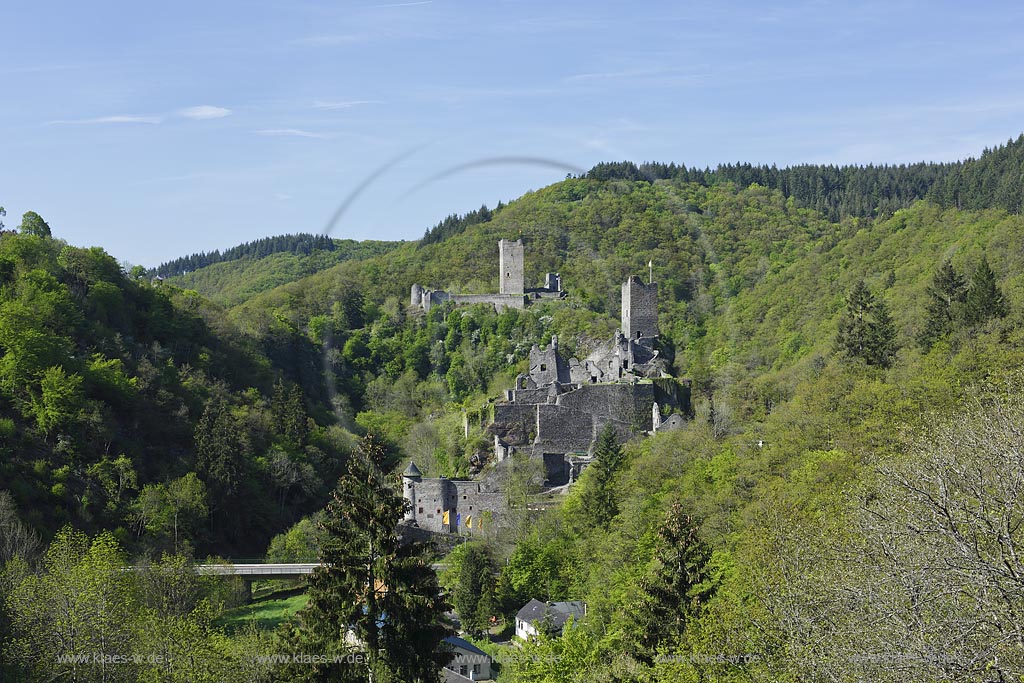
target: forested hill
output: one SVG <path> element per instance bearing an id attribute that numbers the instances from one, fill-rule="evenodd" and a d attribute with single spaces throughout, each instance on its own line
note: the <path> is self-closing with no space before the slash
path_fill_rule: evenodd
<path id="1" fill-rule="evenodd" d="M 365 258 L 383 254 L 398 246 L 401 242 L 367 240 L 363 241 L 331 239 L 323 235 L 300 235 L 266 239 L 229 249 L 217 258 L 202 254 L 181 258 L 164 265 L 180 273 L 168 278 L 169 282 L 198 292 L 212 301 L 227 306 L 239 304 L 254 295 L 280 285 L 297 280 L 347 260 Z"/>
<path id="2" fill-rule="evenodd" d="M 672 179 L 696 183 L 706 186 L 729 182 L 743 188 L 755 183 L 779 191 L 787 198 L 792 197 L 803 207 L 812 208 L 834 221 L 848 216 L 865 217 L 886 216 L 921 199 L 927 199 L 942 206 L 966 209 L 1000 208 L 1019 214 L 1024 204 L 1024 134 L 1016 139 L 984 151 L 979 158 L 950 163 L 923 162 L 905 165 L 799 165 L 780 169 L 774 166 L 743 163 L 719 165 L 714 170 L 660 163 L 601 163 L 592 168 L 585 177 L 597 180 L 650 181 Z"/>
<path id="3" fill-rule="evenodd" d="M 323 408 L 328 396 L 316 380 L 319 355 L 296 335 L 241 336 L 218 309 L 196 293 L 129 277 L 103 249 L 74 247 L 51 237 L 48 229 L 0 234 L 0 488 L 10 490 L 27 521 L 47 537 L 67 522 L 87 531 L 110 529 L 135 553 L 193 549 L 197 552 L 260 552 L 274 533 L 320 505 L 328 487 L 341 471 L 348 437 Z"/>
<path id="4" fill-rule="evenodd" d="M 325 235 L 300 234 L 269 237 L 249 242 L 222 251 L 203 252 L 181 257 L 162 264 L 150 272 L 151 276 L 167 277 L 184 274 L 214 264 L 244 258 L 260 258 L 276 253 L 291 253 L 307 255 L 317 250 L 334 251 L 337 246 L 333 240 Z"/>

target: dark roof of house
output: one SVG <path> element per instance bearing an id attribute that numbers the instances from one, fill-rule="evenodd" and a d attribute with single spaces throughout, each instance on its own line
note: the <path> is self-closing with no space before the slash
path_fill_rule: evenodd
<path id="1" fill-rule="evenodd" d="M 450 668 L 444 668 L 443 671 L 445 683 L 472 683 L 472 679 L 461 675 Z"/>
<path id="2" fill-rule="evenodd" d="M 456 648 L 468 651 L 474 654 L 489 657 L 489 655 L 485 652 L 470 642 L 462 638 L 455 636 L 449 636 L 443 640 Z"/>
<path id="3" fill-rule="evenodd" d="M 408 477 L 413 477 L 422 476 L 421 472 L 415 464 L 411 460 L 408 466 L 403 473 L 403 476 Z"/>
<path id="4" fill-rule="evenodd" d="M 516 615 L 516 619 L 537 625 L 545 623 L 552 629 L 561 630 L 571 615 L 576 617 L 577 622 L 583 611 L 582 603 L 546 603 L 532 598 Z"/>

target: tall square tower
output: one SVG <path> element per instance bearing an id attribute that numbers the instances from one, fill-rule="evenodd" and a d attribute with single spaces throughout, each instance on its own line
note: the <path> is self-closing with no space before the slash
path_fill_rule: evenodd
<path id="1" fill-rule="evenodd" d="M 635 339 L 647 337 L 655 337 L 659 336 L 657 298 L 657 283 L 644 284 L 637 276 L 631 276 L 622 286 L 621 325 L 623 335 L 629 339 Z"/>
<path id="2" fill-rule="evenodd" d="M 513 242 L 503 239 L 498 242 L 499 250 L 499 277 L 500 281 L 499 293 L 506 294 L 523 295 L 525 291 L 524 284 L 524 247 L 521 240 Z"/>

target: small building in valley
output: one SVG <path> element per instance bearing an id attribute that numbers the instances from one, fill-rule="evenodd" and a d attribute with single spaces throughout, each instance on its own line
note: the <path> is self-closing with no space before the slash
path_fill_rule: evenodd
<path id="1" fill-rule="evenodd" d="M 570 618 L 578 622 L 586 613 L 586 603 L 579 601 L 555 602 L 543 602 L 532 598 L 526 605 L 517 612 L 515 620 L 515 634 L 519 639 L 526 641 L 542 632 L 548 635 L 557 636 L 561 634 Z"/>
<path id="2" fill-rule="evenodd" d="M 493 679 L 492 668 L 492 659 L 488 654 L 465 639 L 454 636 L 449 636 L 444 641 L 452 651 L 452 657 L 445 669 L 446 680 L 460 683 L 464 681 L 485 681 Z"/>

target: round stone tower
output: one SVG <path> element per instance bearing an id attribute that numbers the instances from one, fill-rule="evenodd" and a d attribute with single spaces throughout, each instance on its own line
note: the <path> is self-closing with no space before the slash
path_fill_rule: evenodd
<path id="1" fill-rule="evenodd" d="M 411 462 L 402 474 L 403 482 L 403 497 L 408 501 L 409 505 L 404 518 L 407 521 L 416 521 L 415 494 L 415 484 L 422 482 L 422 474 L 413 461 L 409 461 Z"/>

